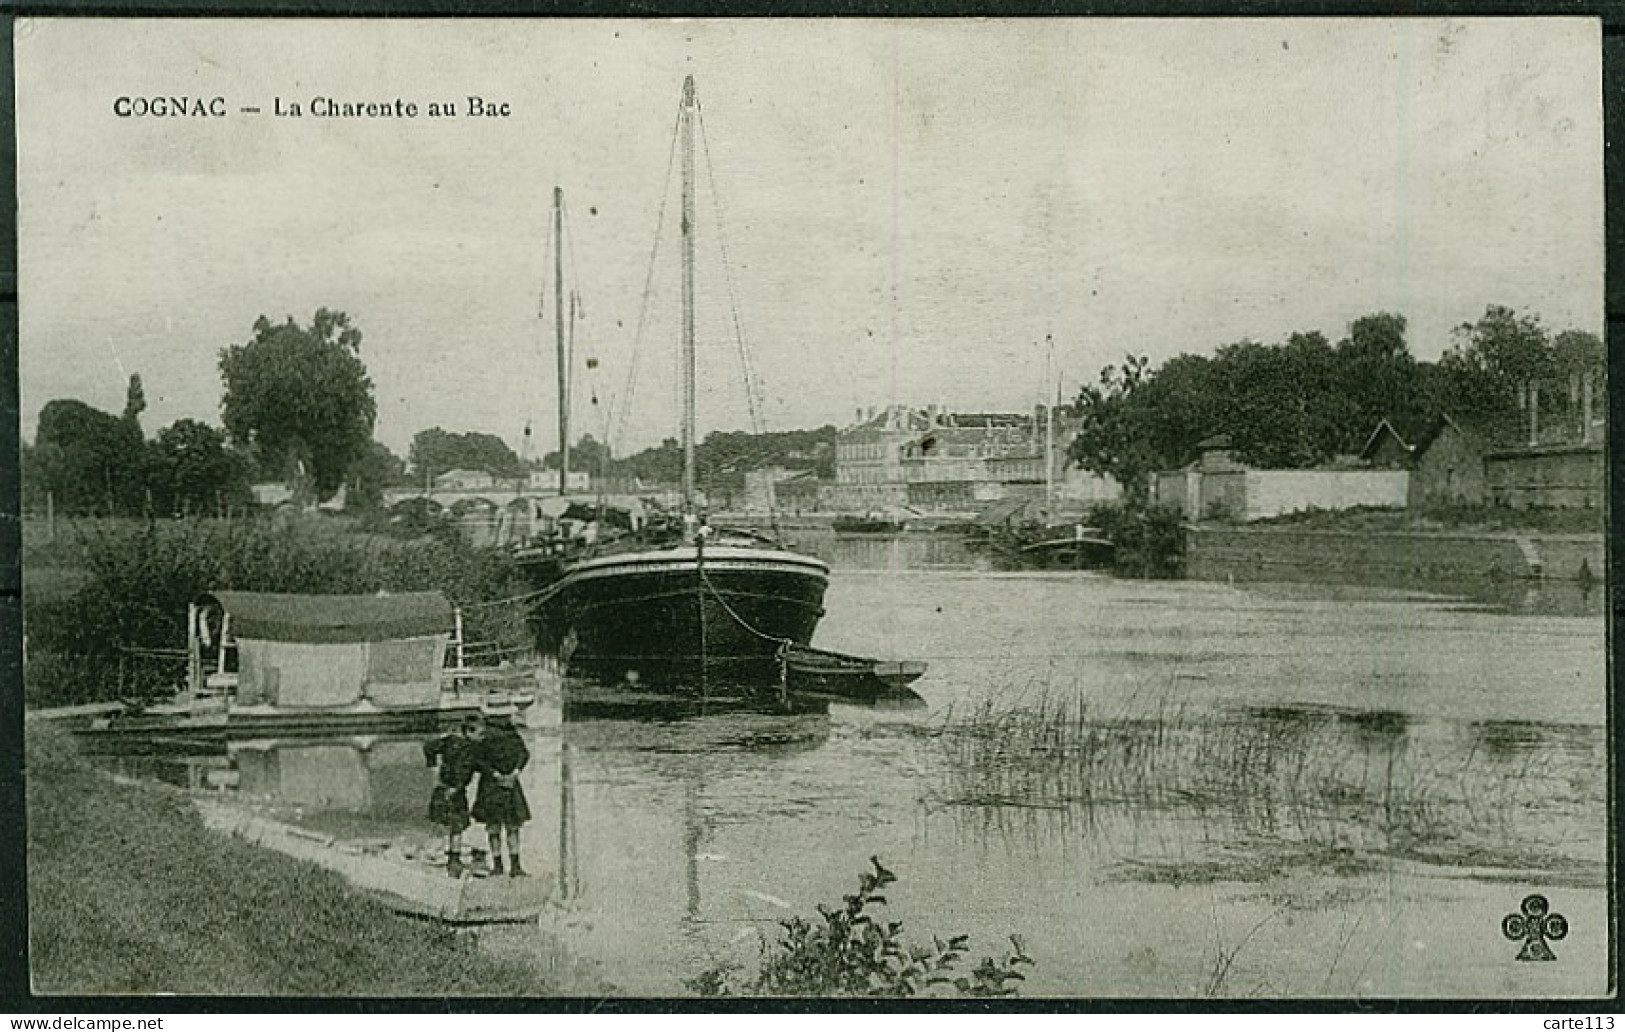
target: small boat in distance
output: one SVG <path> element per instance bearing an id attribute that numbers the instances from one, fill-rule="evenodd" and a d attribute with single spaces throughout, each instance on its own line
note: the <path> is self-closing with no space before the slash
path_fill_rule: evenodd
<path id="1" fill-rule="evenodd" d="M 905 514 L 889 512 L 869 512 L 860 516 L 854 515 L 836 516 L 832 521 L 832 529 L 839 534 L 872 534 L 884 535 L 904 533 L 908 527 L 908 520 Z"/>
<path id="2" fill-rule="evenodd" d="M 681 146 L 681 329 L 682 413 L 680 423 L 682 459 L 681 508 L 678 513 L 623 530 L 595 520 L 588 535 L 568 541 L 556 535 L 520 548 L 515 557 L 538 591 L 531 619 L 540 649 L 559 656 L 568 675 L 651 690 L 703 696 L 722 683 L 773 685 L 774 658 L 783 645 L 807 645 L 824 611 L 822 604 L 830 570 L 821 560 L 791 550 L 758 533 L 710 526 L 698 511 L 696 486 L 695 259 L 695 133 L 699 110 L 691 75 L 684 83 L 676 127 Z M 556 329 L 561 356 L 567 347 L 562 264 L 555 271 Z M 555 190 L 555 255 L 562 255 L 563 194 Z M 568 401 L 561 403 L 560 453 L 568 452 Z M 560 400 L 568 398 L 568 375 L 560 361 Z"/>
<path id="3" fill-rule="evenodd" d="M 1015 554 L 1024 565 L 1048 569 L 1102 569 L 1110 566 L 1115 553 L 1115 544 L 1097 529 L 1078 523 L 1069 528 L 1049 528 L 1016 546 Z"/>

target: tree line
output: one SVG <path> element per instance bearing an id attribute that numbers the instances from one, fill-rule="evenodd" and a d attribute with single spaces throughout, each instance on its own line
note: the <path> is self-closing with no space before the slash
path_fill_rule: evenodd
<path id="1" fill-rule="evenodd" d="M 1155 471 L 1178 469 L 1193 459 L 1202 440 L 1223 433 L 1240 460 L 1260 468 L 1308 468 L 1357 454 L 1383 419 L 1407 442 L 1416 442 L 1440 415 L 1447 415 L 1491 443 L 1505 445 L 1521 441 L 1531 405 L 1537 406 L 1540 422 L 1574 438 L 1585 409 L 1583 390 L 1601 398 L 1605 352 L 1597 335 L 1573 329 L 1552 333 L 1535 316 L 1492 304 L 1478 320 L 1457 326 L 1452 343 L 1437 362 L 1418 361 L 1410 352 L 1403 315 L 1376 312 L 1354 320 L 1335 344 L 1319 331 L 1294 332 L 1277 345 L 1245 340 L 1219 347 L 1212 356 L 1181 354 L 1155 368 L 1141 355 L 1103 369 L 1097 383 L 1085 385 L 1070 408 L 1080 427 L 1067 452 L 1084 469 L 1114 476 L 1132 496 L 1144 497 Z"/>
<path id="2" fill-rule="evenodd" d="M 1082 389 L 1069 409 L 1080 427 L 1067 452 L 1082 468 L 1115 476 L 1132 495 L 1145 495 L 1153 472 L 1186 465 L 1203 439 L 1223 432 L 1242 461 L 1264 468 L 1307 468 L 1358 452 L 1382 419 L 1412 443 L 1443 413 L 1498 444 L 1516 440 L 1533 405 L 1548 427 L 1573 428 L 1583 416 L 1585 388 L 1601 397 L 1605 354 L 1597 335 L 1579 330 L 1549 331 L 1536 316 L 1491 304 L 1480 319 L 1457 328 L 1454 342 L 1437 362 L 1420 362 L 1410 353 L 1405 317 L 1384 311 L 1357 318 L 1335 344 L 1319 331 L 1295 332 L 1276 345 L 1247 339 L 1219 347 L 1213 355 L 1180 354 L 1154 369 L 1146 357 L 1129 355 Z M 361 356 L 362 334 L 344 313 L 323 308 L 306 325 L 257 319 L 249 339 L 219 351 L 222 427 L 182 418 L 147 438 L 140 424 L 146 396 L 139 374 L 131 376 L 122 414 L 106 413 L 75 399 L 55 399 L 42 408 L 35 440 L 22 453 L 24 505 L 36 513 L 50 506 L 63 515 L 202 515 L 240 511 L 252 502 L 251 484 L 272 480 L 289 485 L 298 504 L 331 499 L 344 487 L 348 509 L 377 508 L 387 486 L 424 484 L 453 469 L 474 469 L 505 479 L 559 466 L 557 450 L 527 461 L 496 435 L 431 428 L 415 434 L 406 461 L 372 438 L 377 402 Z M 830 426 L 773 433 L 712 432 L 695 449 L 700 488 L 715 499 L 736 496 L 748 471 L 777 466 L 833 479 L 836 429 Z M 597 476 L 670 484 L 681 478 L 682 456 L 675 438 L 620 459 L 588 434 L 571 446 L 570 468 Z"/>
<path id="3" fill-rule="evenodd" d="M 124 411 L 116 417 L 76 399 L 52 399 L 41 411 L 35 441 L 22 449 L 24 506 L 35 512 L 50 508 L 63 515 L 207 515 L 240 511 L 252 502 L 251 484 L 267 479 L 287 483 L 299 501 L 327 500 L 348 487 L 351 499 L 362 504 L 380 497 L 383 485 L 400 473 L 400 462 L 371 437 L 377 410 L 372 385 L 360 356 L 362 335 L 345 314 L 323 308 L 303 327 L 290 317 L 278 325 L 261 316 L 247 341 L 222 348 L 217 357 L 222 384 L 221 428 L 190 418 L 179 419 L 147 439 L 140 424 L 146 397 L 139 373 L 130 377 Z"/>
<path id="4" fill-rule="evenodd" d="M 53 511 L 64 516 L 154 516 L 219 515 L 242 511 L 253 503 L 252 484 L 269 481 L 289 485 L 296 505 L 327 500 L 344 488 L 346 509 L 377 509 L 386 487 L 428 484 L 450 470 L 472 469 L 503 479 L 523 477 L 533 469 L 558 469 L 556 450 L 537 461 L 522 459 L 497 435 L 432 428 L 416 433 L 404 461 L 372 437 L 376 416 L 374 389 L 361 356 L 362 334 L 345 313 L 322 308 L 306 324 L 258 318 L 248 339 L 219 350 L 221 427 L 184 417 L 147 437 L 140 419 L 147 406 L 140 374 L 130 376 L 124 411 L 116 416 L 75 399 L 54 399 L 42 408 L 34 443 L 24 445 L 22 459 L 24 506 L 31 512 Z M 701 486 L 710 492 L 739 490 L 746 470 L 773 464 L 833 476 L 834 427 L 758 435 L 734 432 L 711 433 L 697 449 Z M 651 483 L 672 483 L 681 477 L 681 457 L 674 439 L 617 460 L 606 445 L 587 435 L 571 446 L 571 469 Z"/>

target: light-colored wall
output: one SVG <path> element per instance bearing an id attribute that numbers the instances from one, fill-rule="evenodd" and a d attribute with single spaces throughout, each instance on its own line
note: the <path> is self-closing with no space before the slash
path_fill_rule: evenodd
<path id="1" fill-rule="evenodd" d="M 1263 470 L 1245 472 L 1245 502 L 1241 515 L 1248 520 L 1266 518 L 1309 509 L 1335 510 L 1359 507 L 1404 508 L 1407 501 L 1410 474 L 1403 470 Z"/>
<path id="2" fill-rule="evenodd" d="M 1199 519 L 1200 513 L 1196 510 L 1199 497 L 1198 475 L 1193 469 L 1156 473 L 1153 483 L 1153 498 L 1160 505 L 1179 509 L 1188 520 Z"/>
<path id="3" fill-rule="evenodd" d="M 1401 470 L 1250 470 L 1234 469 L 1211 471 L 1188 469 L 1158 473 L 1155 478 L 1155 499 L 1161 505 L 1180 508 L 1187 519 L 1260 519 L 1313 508 L 1331 510 L 1363 506 L 1404 508 L 1409 488 L 1409 472 Z"/>
<path id="4" fill-rule="evenodd" d="M 1238 468 L 1219 471 L 1202 470 L 1200 476 L 1196 508 L 1199 519 L 1247 519 L 1247 471 Z"/>

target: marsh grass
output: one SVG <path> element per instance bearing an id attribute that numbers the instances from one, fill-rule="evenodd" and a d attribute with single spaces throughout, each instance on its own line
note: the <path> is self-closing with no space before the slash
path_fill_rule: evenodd
<path id="1" fill-rule="evenodd" d="M 346 522 L 321 517 L 295 518 L 77 521 L 59 528 L 54 540 L 34 539 L 25 550 L 24 615 L 28 649 L 25 684 L 30 704 L 55 705 L 164 694 L 183 678 L 187 604 L 209 589 L 338 594 L 420 590 L 442 590 L 454 604 L 469 606 L 465 623 L 470 639 L 494 644 L 497 652 L 518 652 L 528 642 L 522 606 L 479 606 L 484 602 L 523 594 L 526 585 L 514 564 L 500 551 L 474 548 L 452 537 L 402 541 L 359 532 Z"/>
<path id="2" fill-rule="evenodd" d="M 1042 692 L 1013 700 L 987 700 L 949 712 L 936 732 L 945 772 L 927 801 L 938 807 L 971 808 L 1003 822 L 1010 812 L 1085 827 L 1097 841 L 1124 825 L 1159 820 L 1178 830 L 1172 855 L 1144 855 L 1144 845 L 1133 846 L 1112 868 L 1118 878 L 1154 882 L 1266 881 L 1293 867 L 1346 875 L 1367 871 L 1390 859 L 1489 867 L 1590 871 L 1601 861 L 1595 838 L 1575 822 L 1605 807 L 1601 774 L 1529 743 L 1494 756 L 1490 748 L 1413 735 L 1410 722 L 1400 713 L 1287 708 L 1201 713 L 1167 702 L 1132 715 L 1096 716 L 1078 696 Z"/>

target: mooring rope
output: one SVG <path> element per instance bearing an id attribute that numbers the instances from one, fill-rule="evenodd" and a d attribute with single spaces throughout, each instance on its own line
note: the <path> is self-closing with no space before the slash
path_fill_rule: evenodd
<path id="1" fill-rule="evenodd" d="M 464 603 L 459 607 L 465 610 L 484 609 L 524 602 L 538 604 L 558 593 L 562 588 L 562 579 L 547 587 L 519 595 L 489 601 Z"/>
<path id="2" fill-rule="evenodd" d="M 743 629 L 762 640 L 776 642 L 775 657 L 779 672 L 779 685 L 781 701 L 788 702 L 788 658 L 789 650 L 794 644 L 793 638 L 770 635 L 761 631 L 737 613 L 710 580 L 702 565 L 699 570 L 702 583 L 728 615 Z"/>

